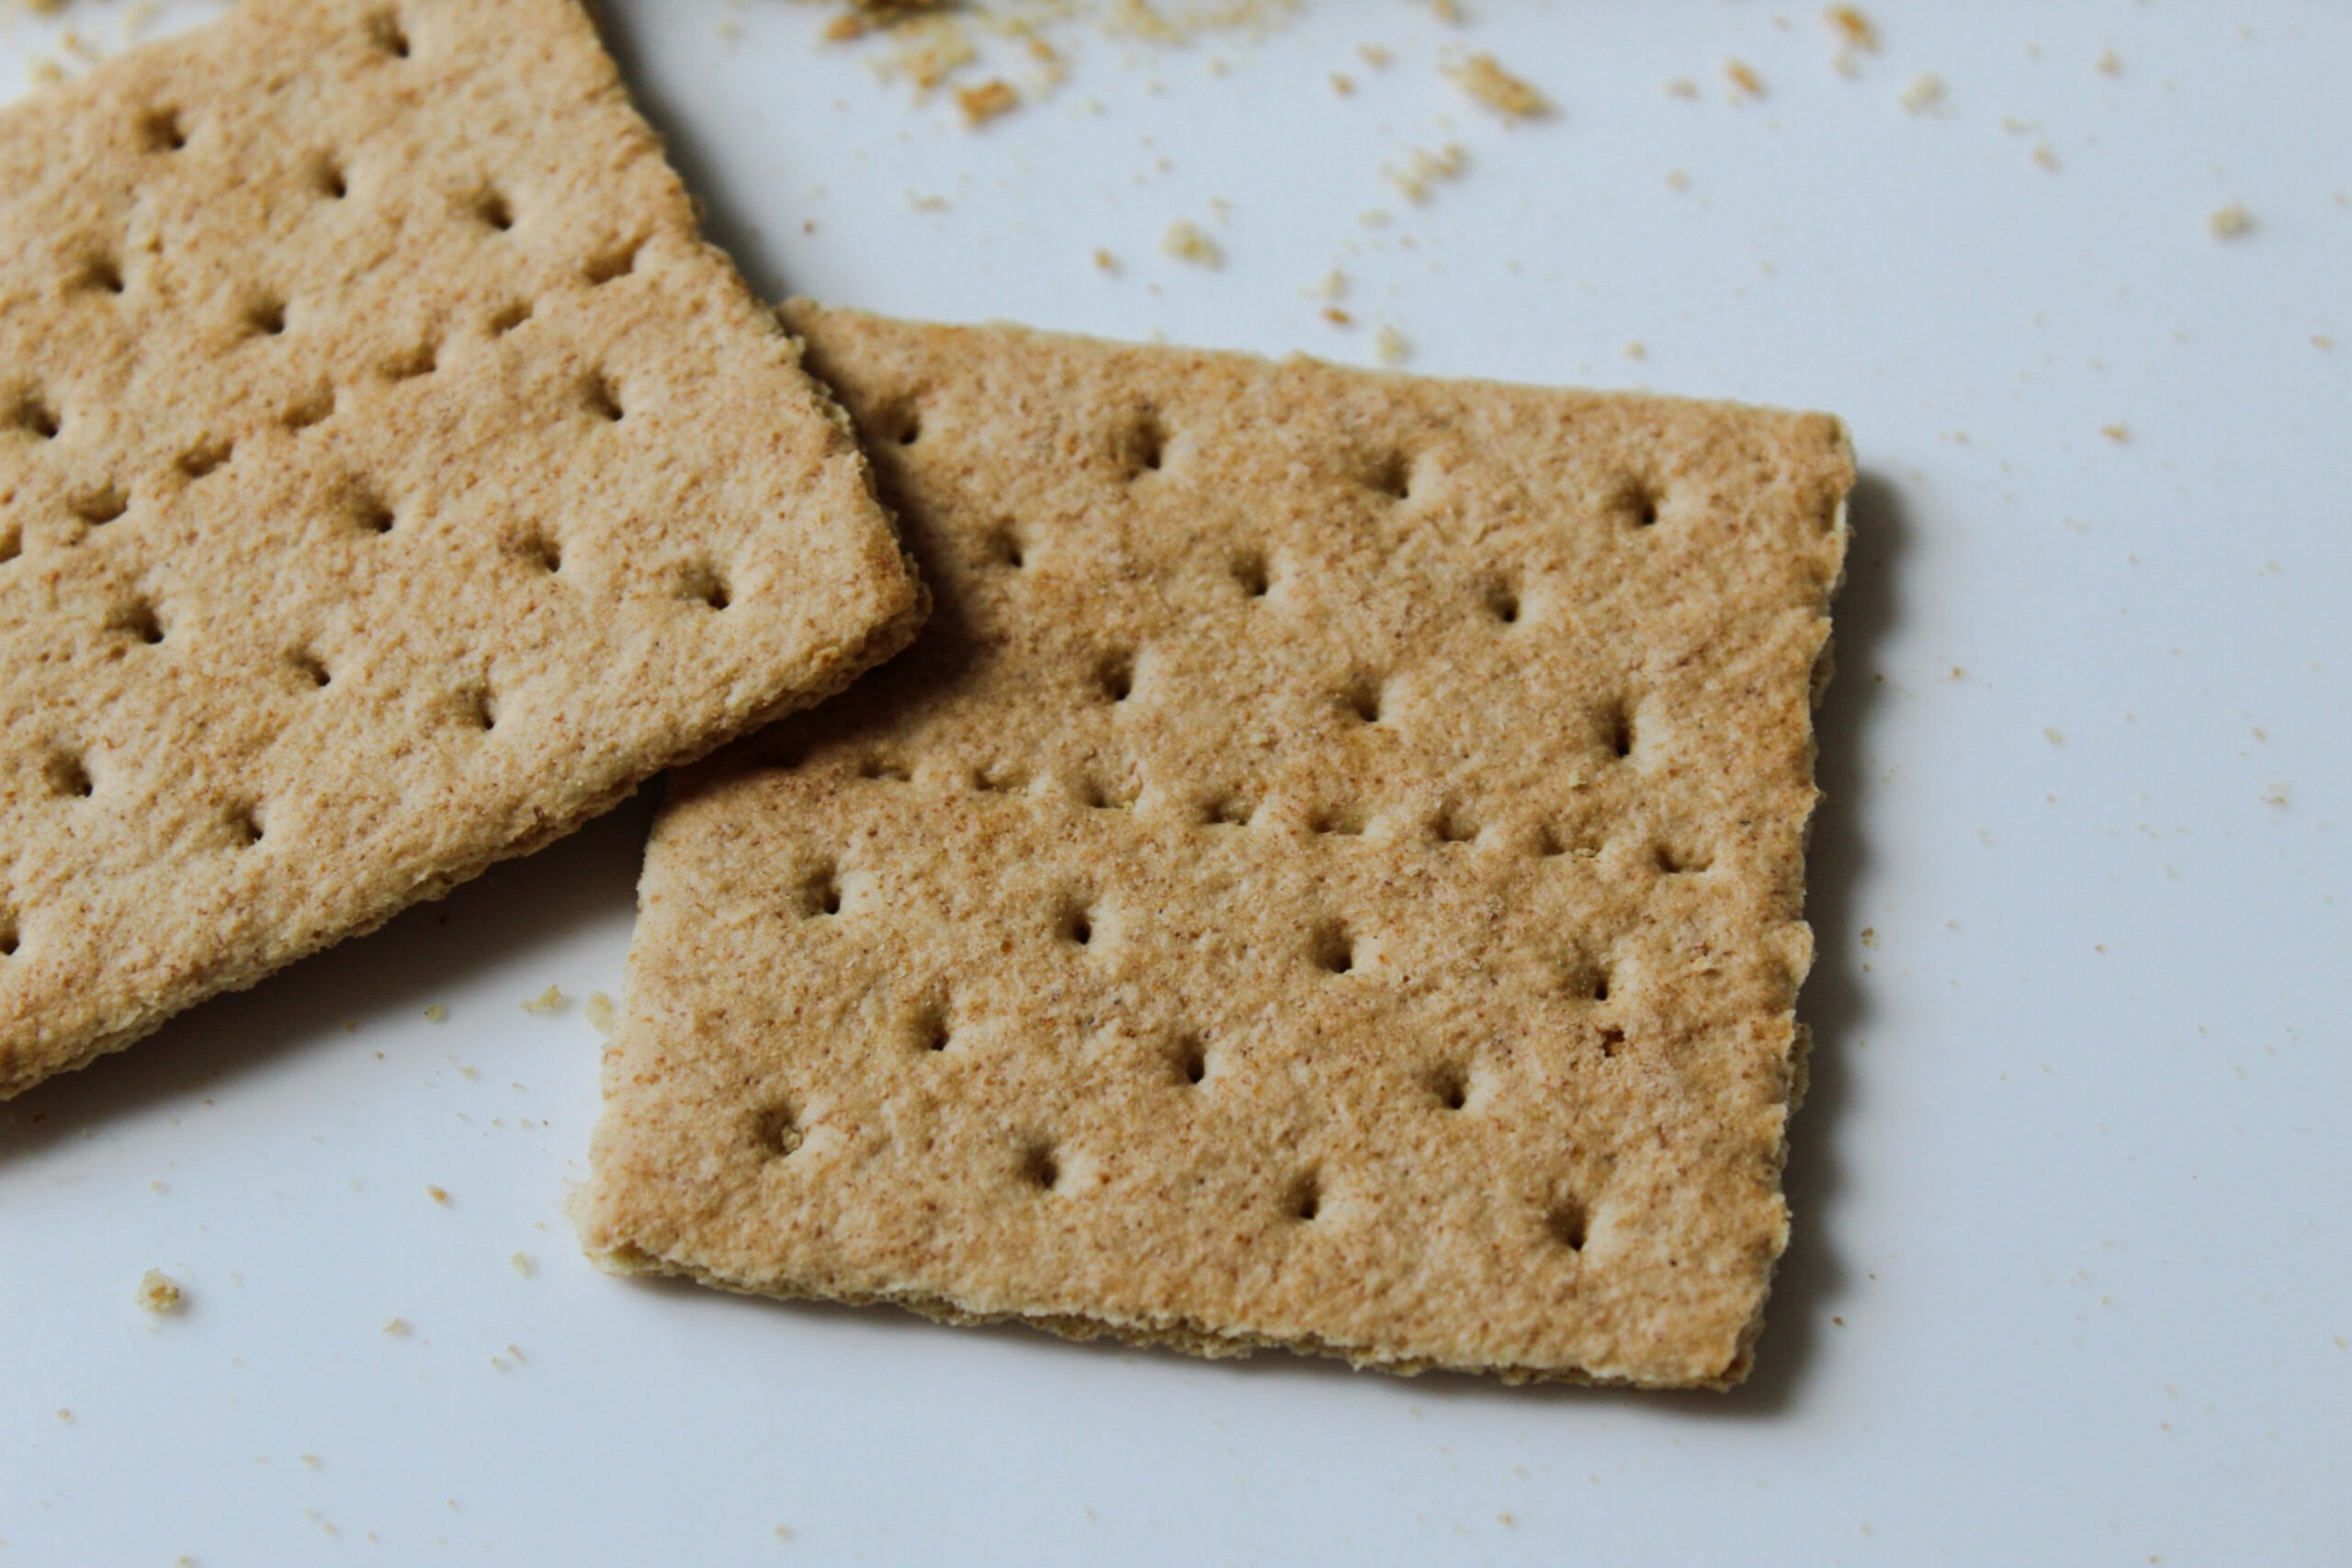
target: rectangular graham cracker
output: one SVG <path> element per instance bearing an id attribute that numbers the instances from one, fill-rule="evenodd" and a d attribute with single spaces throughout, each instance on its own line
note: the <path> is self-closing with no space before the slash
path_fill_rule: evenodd
<path id="1" fill-rule="evenodd" d="M 832 704 L 734 748 L 677 783 L 655 830 L 581 1226 L 606 1264 L 779 1295 L 894 1303 L 956 1322 L 1002 1318 L 1220 1355 L 1275 1345 L 1398 1371 L 1442 1368 L 1652 1385 L 1727 1385 L 1743 1376 L 1787 1223 L 1779 1179 L 1803 1047 L 1792 1008 L 1812 951 L 1801 908 L 1816 694 L 1844 550 L 1851 457 L 1832 418 L 1672 400 L 1424 379 L 994 329 L 910 325 L 796 304 L 786 319 L 857 422 L 938 604 L 914 648 Z"/>
<path id="2" fill-rule="evenodd" d="M 836 688 L 910 637 L 924 604 L 844 423 L 725 259 L 698 240 L 689 200 L 573 0 L 249 0 L 225 19 L 0 114 L 0 1097 L 136 1039 L 175 1011 L 351 935 L 608 807 L 650 773 Z"/>

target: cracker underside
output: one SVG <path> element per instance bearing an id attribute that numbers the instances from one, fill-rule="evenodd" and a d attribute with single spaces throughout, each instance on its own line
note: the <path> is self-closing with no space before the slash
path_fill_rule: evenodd
<path id="1" fill-rule="evenodd" d="M 0 116 L 0 1097 L 148 1032 L 173 1012 L 362 930 L 605 809 L 654 772 L 835 689 L 911 637 L 924 602 L 839 413 L 721 254 L 700 243 L 689 201 L 574 0 L 250 0 L 220 23 L 135 52 Z"/>
<path id="2" fill-rule="evenodd" d="M 1787 1219 L 1779 1180 L 1801 1043 L 1792 1010 L 1812 948 L 1802 917 L 1804 831 L 1813 806 L 1811 705 L 1842 560 L 1851 461 L 1835 420 L 1724 405 L 1379 376 L 1318 365 L 888 321 L 796 303 L 785 318 L 857 423 L 938 606 L 910 652 L 833 703 L 732 748 L 676 782 L 655 829 L 581 1224 L 589 1251 L 619 1270 L 675 1272 L 741 1291 L 899 1304 L 960 1321 L 1001 1318 L 1217 1354 L 1273 1344 L 1395 1369 L 1720 1387 L 1742 1377 Z"/>

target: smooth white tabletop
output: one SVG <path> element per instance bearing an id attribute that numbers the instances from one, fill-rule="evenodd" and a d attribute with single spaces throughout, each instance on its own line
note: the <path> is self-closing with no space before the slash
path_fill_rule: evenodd
<path id="1" fill-rule="evenodd" d="M 0 1563 L 1147 1562 L 2338 1563 L 2352 1560 L 2352 6 L 1871 0 L 1883 48 L 1841 72 L 1813 0 L 1471 0 L 1458 28 L 1413 0 L 1319 0 L 1278 25 L 1159 44 L 1084 16 L 1048 28 L 1069 79 L 983 130 L 878 68 L 899 46 L 820 44 L 831 8 L 772 0 L 605 0 L 629 77 L 755 286 L 878 309 L 1372 361 L 1378 326 L 1403 334 L 1413 370 L 1663 389 L 1825 408 L 1849 420 L 1864 469 L 1823 741 L 1812 899 L 1821 956 L 1802 1004 L 1819 1039 L 1788 1178 L 1797 1224 L 1751 1383 L 1729 1397 L 1499 1388 L 1452 1376 L 1403 1381 L 1276 1355 L 1224 1364 L 607 1279 L 582 1261 L 563 1213 L 597 1104 L 589 990 L 618 991 L 646 805 L 0 1109 Z M 15 85 L 67 28 L 110 45 L 139 6 L 84 0 L 40 19 L 0 8 L 0 79 Z M 1561 112 L 1515 126 L 1466 100 L 1440 64 L 1482 50 L 1541 85 Z M 988 58 L 956 79 L 1036 85 L 1019 41 L 974 29 Z M 1382 171 L 1459 145 L 1464 166 L 1412 201 Z M 184 1283 L 186 1312 L 158 1319 L 132 1301 L 150 1267 Z M 1219 268 L 1161 254 L 1179 219 L 1214 237 Z M 1338 269 L 1351 328 L 1326 321 L 1317 288 Z M 1752 67 L 1765 96 L 1733 101 L 1729 60 Z M 2251 231 L 2216 238 L 2210 215 L 2236 203 Z M 552 983 L 572 1000 L 552 1016 L 521 1008 Z"/>

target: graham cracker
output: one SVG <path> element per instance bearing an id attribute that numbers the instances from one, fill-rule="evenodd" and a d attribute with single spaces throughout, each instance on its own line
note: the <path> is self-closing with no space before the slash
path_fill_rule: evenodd
<path id="1" fill-rule="evenodd" d="M 653 772 L 835 689 L 910 637 L 923 602 L 843 421 L 724 257 L 699 241 L 689 200 L 573 0 L 249 0 L 219 24 L 118 58 L 79 82 L 0 114 L 0 1096 L 133 1040 L 176 1010 L 363 930 L 605 809 Z"/>
<path id="2" fill-rule="evenodd" d="M 1792 1008 L 1812 951 L 1802 912 L 1815 697 L 1844 551 L 1851 458 L 1836 420 L 1719 404 L 1457 382 L 986 328 L 911 325 L 796 303 L 785 318 L 858 423 L 938 606 L 912 649 L 847 694 L 681 776 L 655 828 L 581 1229 L 606 1265 L 780 1295 L 894 1303 L 956 1322 L 1002 1318 L 1220 1355 L 1275 1345 L 1388 1369 L 1722 1387 L 1743 1377 L 1788 1219 L 1779 1179 L 1803 1047 Z"/>

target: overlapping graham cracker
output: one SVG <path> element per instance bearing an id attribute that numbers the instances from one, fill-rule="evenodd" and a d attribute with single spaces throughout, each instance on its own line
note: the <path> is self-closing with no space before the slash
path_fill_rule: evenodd
<path id="1" fill-rule="evenodd" d="M 573 0 L 249 0 L 228 18 L 0 115 L 0 1096 L 137 1038 L 174 1011 L 357 931 L 607 807 L 652 772 L 838 687 L 912 635 L 922 600 L 843 423 L 723 257 L 699 242 L 688 199 Z"/>
<path id="2" fill-rule="evenodd" d="M 1833 419 L 1715 404 L 1376 376 L 1318 365 L 887 321 L 796 304 L 786 318 L 860 425 L 938 605 L 913 649 L 834 703 L 730 750 L 677 784 L 653 837 L 582 1233 L 607 1264 L 769 1293 L 893 1303 L 956 1321 L 1004 1318 L 1222 1355 L 1273 1344 L 1401 1371 L 1437 1367 L 1656 1385 L 1726 1384 L 1742 1377 L 1787 1220 L 1778 1178 L 1803 1060 L 1792 1006 L 1812 949 L 1801 912 L 1815 697 L 1843 553 L 1850 457 Z"/>

